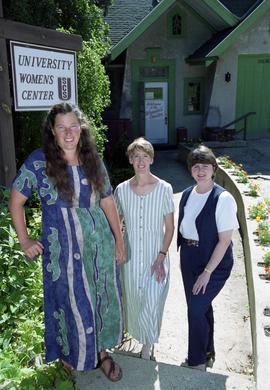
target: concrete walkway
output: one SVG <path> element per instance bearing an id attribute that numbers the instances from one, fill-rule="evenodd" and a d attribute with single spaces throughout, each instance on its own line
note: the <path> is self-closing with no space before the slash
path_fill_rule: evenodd
<path id="1" fill-rule="evenodd" d="M 176 238 L 174 237 L 170 250 L 171 270 L 170 288 L 165 306 L 164 315 L 159 343 L 155 349 L 156 362 L 143 360 L 138 357 L 120 353 L 114 353 L 114 358 L 121 366 L 123 370 L 123 379 L 115 384 L 107 380 L 100 370 L 76 374 L 76 383 L 77 389 L 84 390 L 93 389 L 146 390 L 151 389 L 174 390 L 190 390 L 255 389 L 252 377 L 252 364 L 251 359 L 252 353 L 251 338 L 244 261 L 240 236 L 237 232 L 234 238 L 234 245 L 235 263 L 231 277 L 215 301 L 214 305 L 216 325 L 215 333 L 216 353 L 216 361 L 213 369 L 209 369 L 207 373 L 180 367 L 181 362 L 185 359 L 187 350 L 187 332 L 186 307 L 181 277 L 179 267 L 179 255 L 176 251 Z M 153 173 L 170 182 L 173 186 L 175 206 L 177 211 L 180 192 L 192 183 L 192 179 L 184 166 L 179 163 L 177 150 L 157 151 L 152 169 Z M 175 222 L 178 216 L 175 212 Z"/>

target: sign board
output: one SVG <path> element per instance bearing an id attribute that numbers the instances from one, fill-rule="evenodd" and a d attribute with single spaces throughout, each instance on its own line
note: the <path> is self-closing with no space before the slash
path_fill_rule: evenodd
<path id="1" fill-rule="evenodd" d="M 41 111 L 50 109 L 52 105 L 62 102 L 67 102 L 73 104 L 77 104 L 76 56 L 76 52 L 54 48 L 24 43 L 20 42 L 10 41 L 10 45 L 13 79 L 14 105 L 15 111 Z"/>
<path id="2" fill-rule="evenodd" d="M 164 101 L 158 100 L 145 100 L 145 119 L 147 120 L 156 119 L 160 119 L 164 118 Z"/>

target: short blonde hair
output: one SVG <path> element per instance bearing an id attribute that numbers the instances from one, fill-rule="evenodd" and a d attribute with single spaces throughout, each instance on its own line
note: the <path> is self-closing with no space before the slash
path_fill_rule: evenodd
<path id="1" fill-rule="evenodd" d="M 154 157 L 154 149 L 151 143 L 144 138 L 142 137 L 140 137 L 136 139 L 128 146 L 127 150 L 127 154 L 130 159 L 137 149 L 138 150 L 145 152 L 148 155 L 153 159 Z"/>

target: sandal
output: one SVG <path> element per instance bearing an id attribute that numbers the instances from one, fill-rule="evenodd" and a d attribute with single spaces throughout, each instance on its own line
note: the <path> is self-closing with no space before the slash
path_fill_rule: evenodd
<path id="1" fill-rule="evenodd" d="M 120 366 L 119 367 L 119 373 L 117 377 L 113 377 L 112 374 L 114 374 L 116 366 L 115 367 L 115 363 L 111 356 L 110 356 L 107 354 L 106 356 L 99 360 L 98 365 L 97 367 L 101 369 L 104 374 L 110 381 L 115 382 L 121 380 L 122 376 L 122 370 Z M 108 360 L 110 361 L 110 366 L 108 371 L 103 367 L 103 363 Z"/>

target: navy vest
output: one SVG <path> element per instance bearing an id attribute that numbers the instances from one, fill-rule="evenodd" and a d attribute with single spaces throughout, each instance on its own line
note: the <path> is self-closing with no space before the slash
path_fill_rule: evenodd
<path id="1" fill-rule="evenodd" d="M 203 208 L 197 217 L 195 223 L 199 238 L 199 254 L 202 264 L 207 264 L 216 245 L 219 239 L 218 234 L 215 215 L 216 208 L 219 196 L 224 191 L 224 188 L 216 184 L 215 184 Z M 184 208 L 189 197 L 194 187 L 195 186 L 191 186 L 184 191 L 179 205 L 179 212 L 177 236 L 177 250 L 181 245 L 183 237 L 179 231 L 180 224 L 184 216 Z M 228 248 L 221 262 L 217 268 L 224 266 L 224 261 L 228 261 L 231 263 L 233 258 L 232 255 L 232 242 Z"/>

